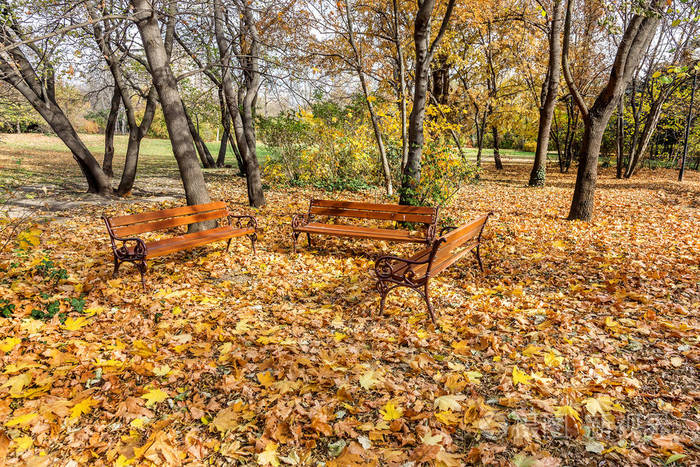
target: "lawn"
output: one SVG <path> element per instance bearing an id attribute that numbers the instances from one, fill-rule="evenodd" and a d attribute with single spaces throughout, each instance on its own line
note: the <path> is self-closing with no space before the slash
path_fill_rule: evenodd
<path id="1" fill-rule="evenodd" d="M 0 182 L 14 185 L 19 181 L 57 184 L 64 183 L 66 174 L 74 183 L 80 183 L 82 176 L 78 167 L 73 161 L 70 151 L 57 137 L 39 134 L 0 134 Z M 173 155 L 170 140 L 145 138 L 141 144 L 138 176 L 166 176 L 179 178 L 176 161 Z M 104 135 L 81 134 L 81 139 L 101 164 L 104 154 Z M 122 172 L 128 137 L 124 135 L 115 135 L 114 173 L 118 176 Z M 269 150 L 265 145 L 258 144 L 258 158 L 262 165 L 269 156 Z M 219 142 L 206 143 L 214 159 L 218 156 Z M 226 163 L 235 166 L 236 161 L 230 146 L 227 153 Z M 58 174 L 55 170 L 57 165 L 61 165 L 62 170 Z M 207 169 L 212 172 L 221 171 L 223 169 Z"/>
<path id="2" fill-rule="evenodd" d="M 598 185 L 596 215 L 592 223 L 565 221 L 575 174 L 558 174 L 551 166 L 546 188 L 527 188 L 528 165 L 509 162 L 501 173 L 487 167 L 480 182 L 464 187 L 441 215 L 461 223 L 489 211 L 495 212 L 485 230 L 483 275 L 469 256 L 446 271 L 432 285 L 439 326 L 432 326 L 420 297 L 409 291 L 391 292 L 384 315 L 379 315 L 373 276 L 374 259 L 381 254 L 408 254 L 416 247 L 340 239 L 318 239 L 310 250 L 303 241 L 298 254 L 291 254 L 290 216 L 307 209 L 309 196 L 384 202 L 382 192 L 330 193 L 303 188 L 276 187 L 266 191 L 267 206 L 257 210 L 247 207 L 244 180 L 234 177 L 208 177 L 211 198 L 227 200 L 234 211 L 256 215 L 260 226 L 258 253 L 253 257 L 248 241 L 234 241 L 228 254 L 221 243 L 149 261 L 148 290 L 143 292 L 135 269 L 126 264 L 113 280 L 111 253 L 101 213 L 121 214 L 181 204 L 177 201 L 84 206 L 26 229 L 0 256 L 0 328 L 4 337 L 0 342 L 0 457 L 8 464 L 130 464 L 343 465 L 461 465 L 466 463 L 542 465 L 698 463 L 700 360 L 700 175 L 691 171 L 684 183 L 675 182 L 676 172 L 644 170 L 632 180 L 616 180 L 611 169 L 603 169 Z M 29 147 L 14 154 L 0 146 L 3 164 L 17 156 L 22 163 L 3 167 L 3 176 L 28 181 L 74 169 L 66 156 L 43 158 L 57 147 Z M 166 144 L 147 141 L 143 166 L 154 182 L 167 178 L 156 161 Z"/>

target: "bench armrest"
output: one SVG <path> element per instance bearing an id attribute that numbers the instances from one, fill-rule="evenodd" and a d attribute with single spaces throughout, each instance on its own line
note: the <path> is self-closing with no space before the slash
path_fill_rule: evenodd
<path id="1" fill-rule="evenodd" d="M 243 228 L 243 221 L 248 218 L 247 227 L 251 227 L 255 230 L 257 230 L 257 221 L 254 216 L 246 215 L 237 215 L 229 214 L 227 217 L 230 226 L 233 226 L 233 219 L 235 219 L 236 226 L 239 228 Z"/>
<path id="2" fill-rule="evenodd" d="M 115 235 L 108 217 L 103 215 L 102 217 L 105 223 L 110 239 L 111 244 L 115 257 L 119 259 L 130 258 L 139 258 L 137 259 L 145 258 L 146 254 L 146 244 L 142 239 L 135 237 L 129 237 L 123 238 Z M 129 251 L 127 243 L 129 242 L 134 242 L 135 244 L 132 252 Z M 118 247 L 116 242 L 122 242 L 122 245 Z"/>
<path id="3" fill-rule="evenodd" d="M 302 213 L 298 214 L 295 214 L 292 218 L 292 228 L 295 229 L 304 225 L 308 224 L 310 220 L 309 214 L 307 213 Z"/>
<path id="4" fill-rule="evenodd" d="M 375 272 L 378 279 L 389 279 L 397 276 L 396 271 L 404 266 L 425 264 L 431 261 L 430 257 L 424 260 L 416 261 L 405 258 L 387 255 L 389 256 L 385 256 L 379 257 L 375 263 Z M 402 275 L 402 276 L 406 276 L 408 272 L 413 273 L 407 267 Z"/>

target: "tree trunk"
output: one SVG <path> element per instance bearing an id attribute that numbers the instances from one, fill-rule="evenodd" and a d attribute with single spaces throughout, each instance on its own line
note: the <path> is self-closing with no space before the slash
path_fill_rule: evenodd
<path id="1" fill-rule="evenodd" d="M 412 205 L 418 202 L 418 190 L 421 174 L 421 162 L 424 139 L 423 128 L 430 61 L 429 50 L 431 16 L 435 1 L 426 0 L 420 7 L 416 15 L 414 32 L 415 52 L 416 56 L 415 65 L 414 93 L 413 106 L 409 118 L 408 137 L 409 145 L 407 162 L 404 168 L 400 200 L 401 205 Z"/>
<path id="2" fill-rule="evenodd" d="M 549 145 L 550 131 L 557 99 L 560 78 L 561 64 L 561 38 L 562 22 L 566 5 L 565 0 L 556 0 L 554 4 L 552 21 L 549 36 L 549 57 L 547 74 L 543 89 L 544 97 L 540 102 L 538 136 L 534 162 L 529 181 L 529 186 L 541 186 L 545 185 L 547 154 Z"/>
<path id="3" fill-rule="evenodd" d="M 659 98 L 653 102 L 645 120 L 640 137 L 637 126 L 635 129 L 635 137 L 631 149 L 631 153 L 624 176 L 626 178 L 630 178 L 635 172 L 646 151 L 649 144 L 662 115 L 663 104 L 666 99 Z"/>
<path id="4" fill-rule="evenodd" d="M 393 196 L 393 189 L 391 173 L 377 116 L 370 98 L 368 87 L 366 81 L 360 54 L 355 42 L 352 19 L 349 2 L 345 1 L 345 8 L 346 18 L 348 29 L 348 33 L 347 38 L 353 52 L 354 58 L 355 70 L 358 75 L 361 85 L 369 113 L 377 146 L 384 178 L 386 192 L 389 197 Z"/>
<path id="5" fill-rule="evenodd" d="M 421 175 L 421 166 L 422 150 L 424 142 L 424 121 L 430 63 L 437 47 L 447 27 L 456 0 L 448 0 L 439 32 L 431 44 L 431 19 L 436 0 L 425 0 L 419 4 L 414 23 L 415 63 L 414 92 L 413 107 L 410 115 L 408 132 L 409 136 L 409 149 L 407 162 L 402 175 L 402 182 L 400 204 L 407 205 L 413 205 L 419 203 L 418 192 Z"/>
<path id="6" fill-rule="evenodd" d="M 503 166 L 500 153 L 499 140 L 499 135 L 498 131 L 497 126 L 493 125 L 492 127 L 493 143 L 493 151 L 495 166 L 497 170 L 502 170 Z"/>
<path id="7" fill-rule="evenodd" d="M 592 107 L 588 109 L 571 76 L 568 61 L 571 17 L 573 13 L 573 0 L 568 0 L 567 10 L 564 28 L 563 59 L 562 65 L 567 85 L 583 116 L 585 129 L 575 189 L 568 218 L 588 221 L 592 218 L 598 159 L 604 131 L 611 116 L 624 90 L 627 86 L 657 28 L 662 12 L 663 0 L 654 0 L 646 7 L 650 10 L 644 14 L 636 14 L 630 19 L 620 40 L 608 81 L 598 95 Z"/>
<path id="8" fill-rule="evenodd" d="M 392 0 L 393 7 L 394 41 L 397 55 L 396 58 L 398 70 L 399 92 L 399 108 L 401 124 L 402 151 L 401 156 L 401 174 L 404 170 L 408 159 L 408 145 L 407 122 L 406 93 L 405 62 L 399 34 L 399 15 L 398 0 Z"/>
<path id="9" fill-rule="evenodd" d="M 183 104 L 177 87 L 177 83 L 171 68 L 166 49 L 162 39 L 160 27 L 156 13 L 147 0 L 130 0 L 134 8 L 135 21 L 139 31 L 149 65 L 154 85 L 157 91 L 166 123 L 172 147 L 180 172 L 188 205 L 208 203 L 210 199 L 202 171 L 198 163 Z M 209 225 L 202 223 L 190 227 L 192 231 L 201 230 Z"/>
<path id="10" fill-rule="evenodd" d="M 624 142 L 624 93 L 620 98 L 617 108 L 616 135 L 616 178 L 621 179 L 623 175 Z"/>
<path id="11" fill-rule="evenodd" d="M 85 178 L 88 186 L 88 192 L 104 195 L 111 195 L 111 181 L 82 141 L 63 111 L 56 102 L 53 95 L 53 77 L 49 76 L 40 83 L 36 74 L 30 63 L 18 49 L 13 49 L 9 53 L 14 61 L 19 64 L 18 68 L 12 67 L 0 54 L 0 74 L 4 80 L 22 94 L 32 106 L 44 119 L 56 134 L 71 151 Z M 0 34 L 4 31 L 5 26 L 0 22 Z"/>
<path id="12" fill-rule="evenodd" d="M 230 48 L 224 35 L 223 7 L 221 0 L 214 0 L 214 16 L 215 36 L 218 47 L 222 69 L 222 84 L 226 103 L 234 122 L 234 130 L 239 151 L 244 164 L 249 204 L 255 207 L 265 206 L 265 200 L 259 163 L 257 158 L 254 119 L 255 104 L 261 79 L 258 62 L 259 56 L 259 40 L 252 9 L 250 5 L 246 3 L 242 6 L 243 10 L 241 15 L 241 54 L 238 59 L 244 72 L 245 87 L 239 87 L 237 99 L 234 90 L 230 70 L 231 63 Z M 247 52 L 242 51 L 244 46 L 248 47 Z"/>
<path id="13" fill-rule="evenodd" d="M 203 140 L 201 138 L 199 133 L 186 108 L 185 107 L 185 112 L 190 133 L 194 142 L 195 146 L 203 167 L 206 168 L 213 168 L 217 165 Z"/>
<path id="14" fill-rule="evenodd" d="M 691 96 L 688 111 L 685 130 L 684 139 L 683 149 L 679 172 L 678 181 L 682 183 L 685 170 L 687 154 L 688 150 L 688 143 L 690 128 L 692 120 L 693 107 L 696 88 L 697 74 L 697 70 L 693 73 L 693 78 L 691 88 Z"/>
<path id="15" fill-rule="evenodd" d="M 106 123 L 105 130 L 105 150 L 102 167 L 105 174 L 109 177 L 113 177 L 114 136 L 116 127 L 116 123 L 121 103 L 121 94 L 116 86 L 111 100 L 110 109 Z"/>
<path id="16" fill-rule="evenodd" d="M 238 103 L 242 101 L 245 92 L 241 86 L 233 96 L 232 103 L 226 98 L 230 113 L 233 105 L 232 121 L 233 125 L 233 131 L 237 148 L 239 152 L 241 164 L 241 175 L 247 177 L 247 170 L 246 163 L 248 156 L 247 144 L 246 142 L 241 114 Z M 233 94 L 233 87 L 231 91 Z"/>
<path id="17" fill-rule="evenodd" d="M 221 136 L 220 141 L 220 145 L 217 157 L 216 166 L 220 168 L 225 166 L 225 160 L 227 152 L 228 145 L 230 133 L 230 124 L 228 127 L 224 127 Z"/>
<path id="18" fill-rule="evenodd" d="M 594 197 L 597 178 L 598 160 L 600 147 L 605 129 L 607 125 L 607 119 L 603 118 L 599 118 L 590 116 L 590 124 L 586 124 L 585 128 L 580 156 L 574 193 L 568 217 L 569 220 L 577 219 L 587 221 L 591 219 L 594 206 Z"/>

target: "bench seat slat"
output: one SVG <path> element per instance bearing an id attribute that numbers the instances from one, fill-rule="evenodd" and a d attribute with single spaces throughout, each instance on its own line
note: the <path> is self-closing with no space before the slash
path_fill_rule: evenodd
<path id="1" fill-rule="evenodd" d="M 409 222 L 429 224 L 433 222 L 435 216 L 431 214 L 427 214 L 405 213 L 393 211 L 384 211 L 340 208 L 338 207 L 311 207 L 310 214 L 317 216 L 333 216 L 359 218 L 382 220 L 388 220 L 400 222 Z"/>
<path id="2" fill-rule="evenodd" d="M 129 215 L 117 216 L 110 218 L 110 224 L 113 228 L 122 226 L 168 218 L 193 214 L 210 211 L 223 210 L 227 209 L 225 201 L 216 201 L 210 203 L 172 208 L 156 211 L 152 211 Z"/>
<path id="3" fill-rule="evenodd" d="M 205 221 L 223 218 L 228 215 L 228 210 L 219 210 L 203 212 L 187 215 L 157 220 L 151 222 L 147 222 L 128 225 L 122 227 L 114 228 L 115 235 L 122 237 L 143 233 L 164 230 L 174 227 Z"/>
<path id="4" fill-rule="evenodd" d="M 395 229 L 380 229 L 368 227 L 342 224 L 310 223 L 297 228 L 297 232 L 313 233 L 336 236 L 344 236 L 358 238 L 365 238 L 383 240 L 413 242 L 425 242 L 425 234 L 415 235 L 408 231 Z"/>
<path id="5" fill-rule="evenodd" d="M 357 209 L 367 211 L 394 212 L 431 215 L 430 214 L 435 214 L 436 208 L 432 207 L 418 206 L 411 206 L 391 204 L 371 203 L 367 203 L 351 201 L 312 199 L 311 202 L 311 206 L 317 206 L 350 209 Z"/>
<path id="6" fill-rule="evenodd" d="M 194 233 L 171 237 L 146 243 L 147 252 L 145 257 L 148 259 L 169 254 L 175 252 L 192 248 L 214 242 L 231 238 L 247 235 L 254 233 L 254 228 L 236 228 L 228 226 L 224 226 L 216 228 Z"/>

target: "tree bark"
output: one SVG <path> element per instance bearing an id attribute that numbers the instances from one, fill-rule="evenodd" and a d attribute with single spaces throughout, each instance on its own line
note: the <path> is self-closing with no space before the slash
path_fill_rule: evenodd
<path id="1" fill-rule="evenodd" d="M 406 93 L 405 62 L 399 32 L 399 26 L 398 17 L 399 15 L 398 0 L 392 0 L 393 12 L 393 38 L 396 49 L 396 59 L 398 71 L 399 110 L 400 114 L 401 124 L 402 152 L 401 163 L 401 174 L 404 170 L 408 159 L 408 145 L 407 122 Z"/>
<path id="2" fill-rule="evenodd" d="M 617 108 L 616 135 L 616 178 L 621 179 L 623 175 L 624 144 L 624 94 L 620 96 Z"/>
<path id="3" fill-rule="evenodd" d="M 108 177 L 113 177 L 114 138 L 117 119 L 121 103 L 121 95 L 117 87 L 115 86 L 110 106 L 110 110 L 108 116 L 105 127 L 105 150 L 102 167 L 103 170 Z"/>
<path id="4" fill-rule="evenodd" d="M 571 76 L 568 63 L 568 54 L 570 35 L 570 25 L 573 8 L 573 0 L 568 0 L 567 10 L 564 28 L 564 38 L 562 58 L 563 71 L 566 82 L 583 116 L 585 128 L 575 188 L 568 219 L 589 221 L 592 217 L 593 213 L 598 160 L 603 134 L 609 120 L 621 96 L 658 26 L 662 0 L 653 0 L 649 7 L 652 11 L 647 14 L 635 14 L 627 26 L 620 41 L 608 81 L 597 97 L 592 107 L 588 109 Z"/>
<path id="5" fill-rule="evenodd" d="M 198 163 L 184 108 L 161 34 L 160 27 L 156 13 L 147 0 L 130 0 L 134 8 L 135 21 L 140 34 L 155 87 L 159 97 L 174 154 L 179 168 L 188 205 L 208 203 L 210 199 L 202 171 Z M 201 223 L 190 228 L 194 231 L 199 230 L 208 226 Z"/>
<path id="6" fill-rule="evenodd" d="M 348 41 L 353 51 L 355 70 L 358 75 L 369 113 L 378 150 L 383 173 L 386 192 L 389 197 L 393 196 L 393 187 L 391 173 L 379 124 L 379 121 L 370 98 L 369 92 L 359 50 L 356 44 L 354 35 L 352 17 L 350 11 L 349 1 L 345 1 L 345 9 L 348 31 Z"/>
<path id="7" fill-rule="evenodd" d="M 691 96 L 688 111 L 684 136 L 683 150 L 680 165 L 678 181 L 682 183 L 685 170 L 687 154 L 688 150 L 688 142 L 693 110 L 694 100 L 696 88 L 697 76 L 697 70 L 693 73 L 693 78 L 691 88 Z"/>
<path id="8" fill-rule="evenodd" d="M 9 50 L 7 54 L 12 62 L 6 61 L 4 57 L 0 55 L 0 77 L 21 93 L 71 151 L 85 178 L 88 186 L 88 192 L 104 195 L 111 195 L 111 181 L 82 141 L 63 111 L 57 103 L 55 98 L 54 75 L 50 65 L 40 78 L 31 63 L 18 47 Z M 13 39 L 17 37 L 11 30 L 13 24 L 9 20 L 0 24 L 0 44 L 7 45 L 12 45 Z"/>
<path id="9" fill-rule="evenodd" d="M 234 121 L 234 130 L 236 137 L 237 145 L 244 163 L 249 204 L 255 207 L 265 206 L 265 200 L 260 169 L 256 151 L 256 139 L 254 123 L 254 109 L 261 78 L 259 70 L 259 39 L 251 6 L 246 3 L 242 6 L 243 10 L 241 16 L 242 28 L 239 61 L 244 72 L 244 87 L 239 87 L 237 100 L 234 91 L 230 70 L 231 60 L 230 48 L 226 41 L 224 34 L 223 6 L 221 0 L 214 0 L 215 34 L 222 67 L 222 82 L 226 103 Z M 244 46 L 248 47 L 244 53 Z"/>
<path id="10" fill-rule="evenodd" d="M 409 141 L 408 159 L 402 175 L 402 182 L 400 204 L 407 205 L 413 205 L 419 203 L 418 192 L 421 175 L 421 162 L 424 139 L 424 131 L 423 127 L 430 68 L 430 63 L 437 47 L 447 27 L 456 0 L 449 0 L 444 15 L 440 30 L 432 43 L 430 42 L 431 32 L 431 20 L 436 0 L 425 0 L 419 3 L 414 25 L 415 61 L 414 93 L 413 106 L 410 116 L 408 129 Z"/>
<path id="11" fill-rule="evenodd" d="M 189 130 L 193 140 L 202 165 L 205 168 L 212 168 L 216 167 L 216 163 L 206 145 L 200 135 L 186 108 L 185 111 Z"/>
<path id="12" fill-rule="evenodd" d="M 560 38 L 565 7 L 565 0 L 556 0 L 554 4 L 552 20 L 549 36 L 549 58 L 546 79 L 543 85 L 544 98 L 540 102 L 538 136 L 534 162 L 529 181 L 529 186 L 541 186 L 545 185 L 547 154 L 550 135 L 550 131 L 557 99 L 560 77 L 562 51 Z"/>
<path id="13" fill-rule="evenodd" d="M 125 81 L 121 58 L 117 56 L 110 42 L 110 33 L 104 30 L 101 22 L 97 21 L 93 25 L 93 35 L 110 70 L 115 84 L 115 91 L 121 99 L 121 103 L 124 107 L 129 134 L 123 170 L 119 185 L 116 190 L 116 195 L 123 196 L 132 191 L 135 182 L 141 141 L 147 133 L 152 123 L 157 105 L 157 93 L 152 85 L 146 97 L 146 104 L 141 124 L 137 124 L 136 111 L 130 95 L 131 93 Z M 172 45 L 174 26 L 174 18 L 169 18 L 166 30 L 166 39 L 164 45 L 169 58 Z M 95 5 L 89 2 L 86 5 L 91 19 L 99 16 Z"/>
<path id="14" fill-rule="evenodd" d="M 493 143 L 493 151 L 495 166 L 498 171 L 503 169 L 502 159 L 501 159 L 499 143 L 499 135 L 497 126 L 493 125 L 492 127 Z"/>

